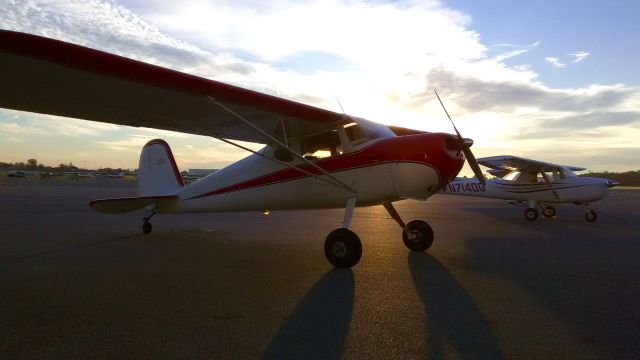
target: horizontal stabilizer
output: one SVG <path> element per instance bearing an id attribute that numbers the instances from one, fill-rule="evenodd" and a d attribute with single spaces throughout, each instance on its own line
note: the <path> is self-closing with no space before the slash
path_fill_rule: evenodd
<path id="1" fill-rule="evenodd" d="M 154 204 L 158 207 L 161 207 L 177 200 L 179 198 L 175 195 L 169 196 L 156 196 L 134 197 L 103 199 L 92 200 L 89 205 L 95 210 L 105 213 L 110 213 L 115 214 L 131 212 Z"/>

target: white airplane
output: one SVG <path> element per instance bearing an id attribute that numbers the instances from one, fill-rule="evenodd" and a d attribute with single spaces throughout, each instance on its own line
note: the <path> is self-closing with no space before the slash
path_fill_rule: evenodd
<path id="1" fill-rule="evenodd" d="M 480 158 L 476 162 L 492 169 L 487 171 L 498 178 L 481 183 L 476 179 L 457 179 L 447 184 L 441 191 L 446 194 L 492 198 L 520 201 L 528 201 L 529 206 L 524 213 L 524 217 L 532 222 L 538 218 L 538 212 L 535 206 L 540 206 L 544 217 L 550 218 L 555 216 L 556 210 L 550 203 L 572 203 L 586 207 L 585 218 L 589 223 L 597 220 L 597 214 L 588 205 L 605 197 L 608 193 L 608 189 L 619 184 L 614 181 L 600 178 L 586 177 L 578 177 L 572 172 L 586 170 L 579 167 L 558 165 L 514 156 L 504 155 Z"/>
<path id="2" fill-rule="evenodd" d="M 147 127 L 209 136 L 250 152 L 249 156 L 196 182 L 185 185 L 168 144 L 161 139 L 150 141 L 143 147 L 139 162 L 139 197 L 92 200 L 89 205 L 95 210 L 107 213 L 125 213 L 144 208 L 143 233 L 152 231 L 150 220 L 155 214 L 345 208 L 342 226 L 327 235 L 324 247 L 326 257 L 335 267 L 352 267 L 359 261 L 362 251 L 360 239 L 349 229 L 354 207 L 382 204 L 402 229 L 402 241 L 412 251 L 423 251 L 430 247 L 434 238 L 432 228 L 425 222 L 418 219 L 405 224 L 391 203 L 404 199 L 426 200 L 458 175 L 466 157 L 476 173 L 482 175 L 470 149 L 473 141 L 463 138 L 454 126 L 456 134 L 430 133 L 381 125 L 362 119 L 206 79 L 72 44 L 18 32 L 0 31 L 0 107 L 140 127 Z M 236 142 L 236 140 L 266 144 L 263 149 L 254 151 Z"/>

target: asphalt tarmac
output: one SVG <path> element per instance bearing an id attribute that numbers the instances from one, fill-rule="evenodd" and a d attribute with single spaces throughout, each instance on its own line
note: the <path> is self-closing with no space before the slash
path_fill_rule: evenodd
<path id="1" fill-rule="evenodd" d="M 422 219 L 431 223 L 437 240 L 426 253 L 410 253 L 401 242 L 401 230 L 382 207 L 357 208 L 351 226 L 363 241 L 363 258 L 352 270 L 333 269 L 323 255 L 324 237 L 342 223 L 343 210 L 256 213 L 177 215 L 156 215 L 152 220 L 154 231 L 148 235 L 141 234 L 141 214 L 103 215 L 88 208 L 89 199 L 137 195 L 136 183 L 127 181 L 0 179 L 0 184 L 0 358 L 160 358 L 287 359 L 487 358 L 538 359 L 640 358 L 640 190 L 614 189 L 605 200 L 592 205 L 600 217 L 596 223 L 585 222 L 582 208 L 566 205 L 557 206 L 557 218 L 527 222 L 523 217 L 524 207 L 495 200 L 436 195 L 427 202 L 405 201 L 396 205 L 404 220 Z"/>

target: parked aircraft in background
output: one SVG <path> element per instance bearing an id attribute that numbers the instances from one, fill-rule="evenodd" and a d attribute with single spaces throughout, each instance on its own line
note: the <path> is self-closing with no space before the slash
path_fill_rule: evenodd
<path id="1" fill-rule="evenodd" d="M 556 211 L 551 203 L 572 203 L 585 207 L 585 218 L 589 223 L 598 219 L 595 211 L 589 208 L 589 204 L 603 198 L 607 195 L 609 188 L 616 186 L 617 182 L 607 179 L 587 177 L 578 177 L 572 172 L 585 170 L 584 168 L 554 164 L 513 156 L 503 155 L 498 156 L 479 158 L 478 163 L 490 168 L 489 173 L 498 177 L 483 184 L 476 179 L 457 179 L 451 182 L 440 191 L 444 194 L 494 198 L 507 200 L 528 201 L 529 207 L 523 212 L 526 219 L 532 221 L 538 218 L 537 204 L 542 210 L 543 216 L 548 218 L 556 216 Z"/>
<path id="2" fill-rule="evenodd" d="M 83 172 L 79 171 L 77 172 L 66 172 L 69 174 L 70 178 L 75 180 L 84 179 L 96 179 L 96 177 L 93 173 L 87 172 Z"/>
<path id="3" fill-rule="evenodd" d="M 25 171 L 9 171 L 7 175 L 8 177 L 19 178 L 25 178 L 27 174 L 26 173 Z"/>
<path id="4" fill-rule="evenodd" d="M 474 141 L 463 138 L 454 126 L 456 134 L 430 133 L 384 126 L 366 120 L 163 68 L 84 47 L 23 33 L 0 31 L 0 107 L 140 127 L 147 127 L 210 136 L 250 152 L 251 155 L 192 184 L 185 185 L 168 144 L 162 140 L 152 140 L 143 147 L 139 162 L 139 197 L 91 200 L 91 208 L 108 213 L 123 213 L 145 208 L 142 232 L 151 233 L 150 219 L 157 213 L 177 213 L 255 211 L 297 209 L 346 208 L 342 225 L 325 238 L 324 252 L 328 260 L 336 267 L 351 267 L 359 261 L 362 251 L 360 238 L 349 229 L 354 207 L 382 204 L 402 229 L 403 243 L 412 251 L 423 251 L 431 246 L 434 236 L 430 226 L 420 219 L 405 223 L 394 208 L 393 202 L 404 199 L 427 199 L 456 177 L 466 158 L 477 176 L 483 176 L 470 148 Z M 239 144 L 237 140 L 266 144 L 262 150 L 254 151 Z"/>
<path id="5" fill-rule="evenodd" d="M 93 175 L 94 177 L 102 179 L 120 179 L 124 178 L 124 172 L 116 173 L 98 172 L 93 173 Z"/>

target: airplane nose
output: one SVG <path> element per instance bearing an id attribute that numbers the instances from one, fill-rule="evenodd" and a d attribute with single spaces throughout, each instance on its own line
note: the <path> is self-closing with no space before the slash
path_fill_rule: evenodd
<path id="1" fill-rule="evenodd" d="M 620 184 L 619 183 L 619 182 L 612 180 L 608 180 L 606 181 L 606 185 L 608 188 L 612 188 Z"/>

